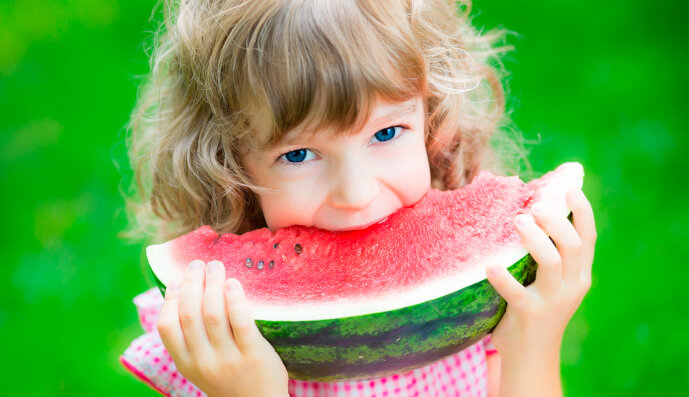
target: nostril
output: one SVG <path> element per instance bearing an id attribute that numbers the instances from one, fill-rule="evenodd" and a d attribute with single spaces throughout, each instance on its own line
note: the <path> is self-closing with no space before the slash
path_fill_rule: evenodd
<path id="1" fill-rule="evenodd" d="M 331 194 L 331 199 L 333 207 L 340 209 L 355 210 L 361 210 L 367 208 L 378 197 L 380 190 L 377 181 L 373 180 L 366 181 L 360 178 L 352 183 L 348 183 L 343 180 Z"/>
<path id="2" fill-rule="evenodd" d="M 378 192 L 365 192 L 359 191 L 357 192 L 349 192 L 340 195 L 334 196 L 332 201 L 334 208 L 360 211 L 370 206 L 377 196 Z"/>

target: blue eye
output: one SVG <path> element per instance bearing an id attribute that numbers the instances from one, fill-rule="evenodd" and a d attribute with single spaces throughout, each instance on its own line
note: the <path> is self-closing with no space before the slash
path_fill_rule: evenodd
<path id="1" fill-rule="evenodd" d="M 391 126 L 393 127 L 388 127 L 377 132 L 374 136 L 377 140 L 383 142 L 383 141 L 387 141 L 395 137 L 397 130 L 401 128 L 400 126 Z"/>
<path id="2" fill-rule="evenodd" d="M 300 163 L 307 159 L 307 155 L 310 150 L 306 149 L 299 149 L 297 150 L 291 151 L 280 156 L 280 157 L 284 157 L 289 163 Z M 310 157 L 314 157 L 313 155 Z"/>
<path id="3" fill-rule="evenodd" d="M 285 154 L 286 158 L 291 162 L 300 162 L 304 160 L 306 156 L 306 150 L 302 149 L 298 149 L 300 150 L 293 151 Z"/>

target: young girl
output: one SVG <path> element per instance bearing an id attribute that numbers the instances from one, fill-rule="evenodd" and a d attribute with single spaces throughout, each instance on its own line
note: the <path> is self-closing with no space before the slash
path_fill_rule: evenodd
<path id="1" fill-rule="evenodd" d="M 468 22 L 468 7 L 459 7 L 449 0 L 185 0 L 166 8 L 165 28 L 153 53 L 152 73 L 133 119 L 130 147 L 141 200 L 131 204 L 141 229 L 153 234 L 153 241 L 165 241 L 208 223 L 218 232 L 242 233 L 262 226 L 274 230 L 296 224 L 331 230 L 362 229 L 419 200 L 430 188 L 451 189 L 467 184 L 482 167 L 500 171 L 501 165 L 489 141 L 502 119 L 504 102 L 501 84 L 488 63 L 498 50 L 491 47 L 499 35 L 479 35 Z M 488 267 L 487 278 L 509 304 L 505 316 L 491 336 L 455 355 L 417 370 L 384 378 L 344 382 L 308 382 L 289 379 L 283 363 L 254 325 L 241 285 L 234 279 L 225 280 L 221 263 L 192 261 L 184 278 L 168 286 L 164 300 L 155 289 L 135 298 L 146 334 L 131 344 L 121 361 L 140 378 L 165 395 L 193 395 L 266 397 L 295 396 L 553 396 L 560 395 L 559 354 L 564 329 L 589 287 L 596 234 L 591 207 L 580 190 L 567 194 L 574 224 L 535 205 L 532 216 L 518 216 L 514 225 L 539 266 L 536 281 L 525 289 L 505 269 Z"/>

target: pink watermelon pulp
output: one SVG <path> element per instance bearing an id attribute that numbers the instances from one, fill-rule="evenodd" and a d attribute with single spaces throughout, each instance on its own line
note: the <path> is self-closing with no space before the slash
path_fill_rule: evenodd
<path id="1" fill-rule="evenodd" d="M 485 265 L 495 262 L 507 268 L 525 284 L 534 279 L 535 264 L 521 244 L 512 222 L 516 215 L 527 212 L 535 202 L 541 202 L 565 216 L 569 213 L 564 198 L 565 191 L 582 186 L 583 170 L 578 163 L 567 163 L 541 178 L 525 184 L 517 177 L 497 177 L 484 171 L 465 187 L 452 191 L 431 190 L 415 205 L 400 210 L 381 222 L 362 230 L 338 232 L 295 226 L 273 232 L 261 229 L 240 235 L 219 235 L 207 225 L 169 242 L 147 248 L 149 263 L 162 289 L 174 277 L 181 277 L 188 263 L 194 259 L 223 261 L 227 277 L 237 278 L 243 285 L 260 329 L 281 356 L 292 376 L 304 379 L 334 380 L 380 375 L 419 366 L 453 353 L 491 331 L 504 311 L 504 303 L 485 279 Z"/>

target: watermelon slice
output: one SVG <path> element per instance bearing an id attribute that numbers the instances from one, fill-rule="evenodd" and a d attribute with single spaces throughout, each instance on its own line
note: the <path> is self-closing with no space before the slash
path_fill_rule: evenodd
<path id="1" fill-rule="evenodd" d="M 237 278 L 243 285 L 261 333 L 276 349 L 292 378 L 325 381 L 378 377 L 419 367 L 460 351 L 492 331 L 505 311 L 506 304 L 485 278 L 486 264 L 496 263 L 506 267 L 524 285 L 535 280 L 536 264 L 521 243 L 512 222 L 516 215 L 527 212 L 535 202 L 541 202 L 563 216 L 570 214 L 563 197 L 568 189 L 582 187 L 583 169 L 579 163 L 566 163 L 541 178 L 525 184 L 517 177 L 499 177 L 483 171 L 468 186 L 452 191 L 431 190 L 415 205 L 401 209 L 383 221 L 362 230 L 335 232 L 299 226 L 293 226 L 272 232 L 264 228 L 240 235 L 228 234 L 219 235 L 207 225 L 166 243 L 147 247 L 149 264 L 162 291 L 170 280 L 181 276 L 189 262 L 195 259 L 223 261 L 227 277 Z"/>

